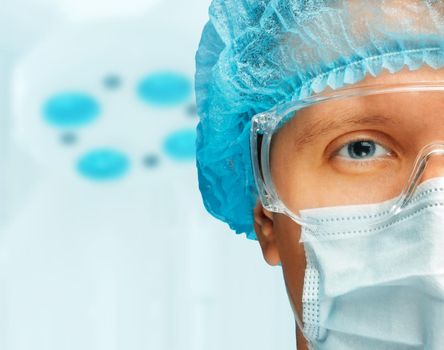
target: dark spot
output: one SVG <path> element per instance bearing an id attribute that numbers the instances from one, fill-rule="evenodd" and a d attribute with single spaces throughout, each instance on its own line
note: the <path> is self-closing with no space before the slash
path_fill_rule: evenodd
<path id="1" fill-rule="evenodd" d="M 60 138 L 61 143 L 68 146 L 71 145 L 75 144 L 77 141 L 77 136 L 75 133 L 71 132 L 66 132 L 61 135 Z"/>
<path id="2" fill-rule="evenodd" d="M 160 160 L 158 156 L 154 154 L 148 154 L 150 155 L 146 155 L 143 160 L 143 164 L 148 168 L 153 168 L 158 166 L 160 162 Z"/>
<path id="3" fill-rule="evenodd" d="M 112 74 L 106 76 L 103 81 L 104 86 L 108 89 L 113 90 L 117 89 L 122 85 L 122 81 L 120 77 L 116 75 Z"/>

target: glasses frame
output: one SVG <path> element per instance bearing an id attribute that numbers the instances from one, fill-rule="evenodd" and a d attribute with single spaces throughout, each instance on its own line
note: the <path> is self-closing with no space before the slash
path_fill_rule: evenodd
<path id="1" fill-rule="evenodd" d="M 272 136 L 280 124 L 293 118 L 295 112 L 302 108 L 329 101 L 350 98 L 392 93 L 413 92 L 444 92 L 444 81 L 417 81 L 393 84 L 372 84 L 355 87 L 349 87 L 334 91 L 316 94 L 298 100 L 280 104 L 267 111 L 252 116 L 250 134 L 250 148 L 253 172 L 260 201 L 265 209 L 272 212 L 285 214 L 301 226 L 318 226 L 319 222 L 310 218 L 303 218 L 289 210 L 278 195 L 272 180 L 270 168 L 270 149 Z M 428 161 L 434 155 L 444 155 L 444 141 L 425 145 L 418 154 L 408 181 L 400 195 L 388 213 L 373 222 L 374 226 L 383 222 L 402 211 L 412 197 Z M 287 120 L 283 119 L 291 113 L 294 114 Z"/>

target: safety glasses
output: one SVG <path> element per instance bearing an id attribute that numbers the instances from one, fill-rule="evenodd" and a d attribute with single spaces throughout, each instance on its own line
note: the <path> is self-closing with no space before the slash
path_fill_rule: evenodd
<path id="1" fill-rule="evenodd" d="M 336 206 L 375 204 L 391 200 L 393 204 L 385 214 L 374 218 L 370 224 L 379 224 L 395 216 L 410 204 L 419 184 L 429 178 L 444 176 L 444 134 L 444 81 L 422 81 L 397 84 L 373 85 L 353 87 L 315 95 L 292 102 L 279 105 L 266 112 L 255 115 L 252 119 L 250 139 L 251 155 L 255 180 L 261 202 L 265 209 L 278 213 L 284 213 L 300 225 L 319 225 L 318 221 L 302 214 L 308 209 Z"/>

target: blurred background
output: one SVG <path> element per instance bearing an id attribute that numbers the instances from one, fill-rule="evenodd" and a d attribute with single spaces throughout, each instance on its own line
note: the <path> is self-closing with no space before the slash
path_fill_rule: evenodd
<path id="1" fill-rule="evenodd" d="M 258 243 L 236 235 L 224 224 L 211 217 L 204 208 L 198 188 L 194 154 L 195 128 L 198 121 L 193 92 L 194 56 L 203 26 L 207 19 L 208 0 L 0 0 L 0 350 L 124 350 L 249 349 L 262 350 L 295 349 L 294 323 L 280 267 L 269 267 L 263 259 Z"/>

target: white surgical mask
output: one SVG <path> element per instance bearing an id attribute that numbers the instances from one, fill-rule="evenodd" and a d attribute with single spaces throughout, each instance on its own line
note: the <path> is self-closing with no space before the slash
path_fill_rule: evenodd
<path id="1" fill-rule="evenodd" d="M 318 208 L 301 211 L 301 215 L 322 220 L 322 224 L 315 230 L 302 226 L 301 238 L 306 251 L 307 263 L 304 282 L 303 299 L 303 321 L 304 333 L 309 341 L 311 349 L 330 350 L 394 350 L 427 349 L 440 350 L 444 348 L 444 176 L 422 182 L 407 207 L 402 212 L 383 224 L 373 227 L 367 224 L 372 216 L 384 214 L 395 201 L 391 200 L 379 204 Z"/>

